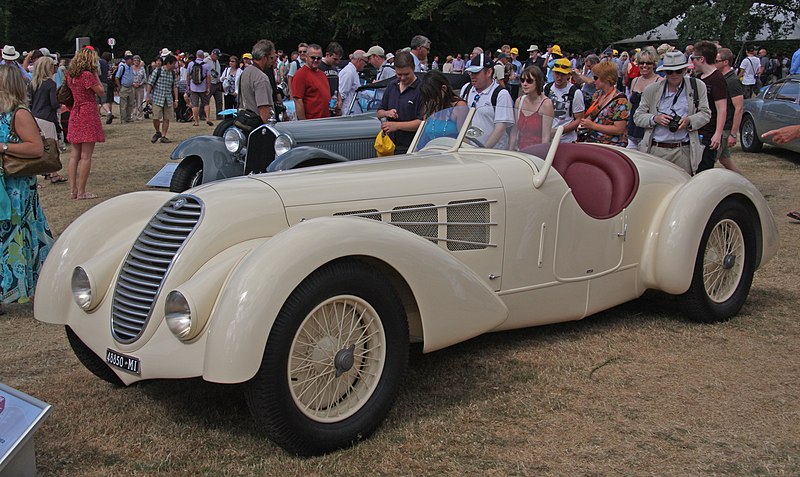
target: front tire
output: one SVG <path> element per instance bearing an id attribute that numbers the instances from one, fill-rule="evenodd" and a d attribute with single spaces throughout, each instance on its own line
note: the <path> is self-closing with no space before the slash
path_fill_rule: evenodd
<path id="1" fill-rule="evenodd" d="M 180 193 L 202 184 L 203 174 L 203 161 L 198 157 L 189 157 L 180 162 L 174 172 L 170 184 L 170 192 Z"/>
<path id="2" fill-rule="evenodd" d="M 234 115 L 233 117 L 227 117 L 218 122 L 212 134 L 218 137 L 223 137 L 225 132 L 228 128 L 233 126 L 236 119 Z"/>
<path id="3" fill-rule="evenodd" d="M 755 269 L 756 251 L 756 234 L 752 216 L 740 202 L 729 198 L 720 203 L 712 214 L 702 236 L 696 260 L 693 278 L 690 288 L 684 295 L 687 314 L 696 321 L 708 323 L 726 321 L 738 313 L 745 302 L 751 286 Z"/>
<path id="4" fill-rule="evenodd" d="M 303 281 L 288 298 L 272 327 L 259 371 L 247 385 L 246 398 L 252 414 L 271 440 L 289 452 L 301 455 L 317 455 L 348 446 L 371 435 L 384 419 L 394 401 L 407 366 L 409 349 L 408 326 L 399 299 L 387 279 L 370 266 L 354 261 L 338 261 L 319 269 Z"/>
<path id="5" fill-rule="evenodd" d="M 763 147 L 763 143 L 758 136 L 753 118 L 749 115 L 745 115 L 740 128 L 740 132 L 742 149 L 746 152 L 760 152 Z"/>
<path id="6" fill-rule="evenodd" d="M 77 335 L 69 326 L 65 326 L 68 341 L 74 353 L 79 360 L 91 373 L 105 381 L 117 386 L 123 386 L 124 384 L 121 380 L 102 359 L 95 354 L 89 347 L 85 345 Z"/>

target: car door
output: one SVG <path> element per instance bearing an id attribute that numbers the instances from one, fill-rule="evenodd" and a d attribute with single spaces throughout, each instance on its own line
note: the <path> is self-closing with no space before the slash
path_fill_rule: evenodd
<path id="1" fill-rule="evenodd" d="M 767 127 L 758 131 L 762 133 L 774 129 L 790 125 L 796 125 L 800 123 L 800 81 L 796 80 L 786 80 L 776 88 L 774 94 L 771 94 L 771 100 L 766 102 L 762 111 L 762 117 Z M 768 93 L 774 93 L 771 89 Z"/>

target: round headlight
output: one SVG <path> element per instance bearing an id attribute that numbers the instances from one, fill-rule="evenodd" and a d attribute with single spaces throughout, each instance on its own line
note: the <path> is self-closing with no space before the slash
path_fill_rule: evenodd
<path id="1" fill-rule="evenodd" d="M 76 267 L 73 271 L 71 279 L 71 288 L 74 300 L 79 307 L 85 310 L 88 310 L 92 304 L 92 292 L 90 279 L 86 271 L 81 267 Z"/>
<path id="2" fill-rule="evenodd" d="M 223 138 L 225 146 L 228 151 L 232 153 L 237 153 L 244 147 L 246 142 L 246 138 L 242 132 L 238 128 L 232 127 L 227 129 L 224 133 Z"/>
<path id="3" fill-rule="evenodd" d="M 171 291 L 167 296 L 165 303 L 165 320 L 171 332 L 179 339 L 186 339 L 189 335 L 191 331 L 192 321 L 191 310 L 188 302 L 184 296 L 178 291 Z"/>
<path id="4" fill-rule="evenodd" d="M 276 158 L 283 154 L 287 152 L 292 149 L 292 144 L 291 140 L 288 136 L 284 135 L 280 135 L 276 138 L 274 147 L 275 153 Z"/>

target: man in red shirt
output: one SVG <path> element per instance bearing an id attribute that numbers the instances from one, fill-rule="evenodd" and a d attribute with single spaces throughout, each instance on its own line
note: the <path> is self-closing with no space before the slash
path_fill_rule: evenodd
<path id="1" fill-rule="evenodd" d="M 297 119 L 302 120 L 329 117 L 330 113 L 329 107 L 331 98 L 330 88 L 326 75 L 319 68 L 322 58 L 322 50 L 320 45 L 313 44 L 308 46 L 305 66 L 298 70 L 294 77 L 292 84 L 292 95 L 295 105 Z"/>

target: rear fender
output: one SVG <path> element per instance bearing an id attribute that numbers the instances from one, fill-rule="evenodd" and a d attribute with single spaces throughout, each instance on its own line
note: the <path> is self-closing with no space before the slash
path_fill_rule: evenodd
<path id="1" fill-rule="evenodd" d="M 203 378 L 212 382 L 233 383 L 248 381 L 259 369 L 271 328 L 284 303 L 295 288 L 314 271 L 327 263 L 344 257 L 363 258 L 380 261 L 397 272 L 407 284 L 417 305 L 422 326 L 425 353 L 466 340 L 495 328 L 505 321 L 508 311 L 505 305 L 480 277 L 449 253 L 427 240 L 400 228 L 369 219 L 348 217 L 325 217 L 302 222 L 274 236 L 243 259 L 231 274 L 212 313 L 208 327 Z"/>
<path id="2" fill-rule="evenodd" d="M 196 136 L 188 139 L 180 143 L 172 152 L 170 159 L 180 161 L 190 157 L 199 157 L 203 163 L 203 183 L 206 183 L 232 177 L 243 176 L 244 164 L 242 159 L 231 153 L 225 148 L 224 141 L 221 137 L 213 136 Z"/>
<path id="3" fill-rule="evenodd" d="M 349 159 L 333 152 L 324 149 L 307 146 L 299 146 L 281 155 L 270 164 L 267 169 L 268 172 L 287 170 L 318 165 L 350 161 Z"/>
<path id="4" fill-rule="evenodd" d="M 673 294 L 681 294 L 687 291 L 691 283 L 697 253 L 702 234 L 715 208 L 727 197 L 737 197 L 751 210 L 757 241 L 757 267 L 765 263 L 777 253 L 779 242 L 777 228 L 772 213 L 763 197 L 753 184 L 739 174 L 719 168 L 702 172 L 693 178 L 677 191 L 662 214 L 658 215 L 651 226 L 643 252 L 641 274 L 644 286 L 661 290 Z"/>

